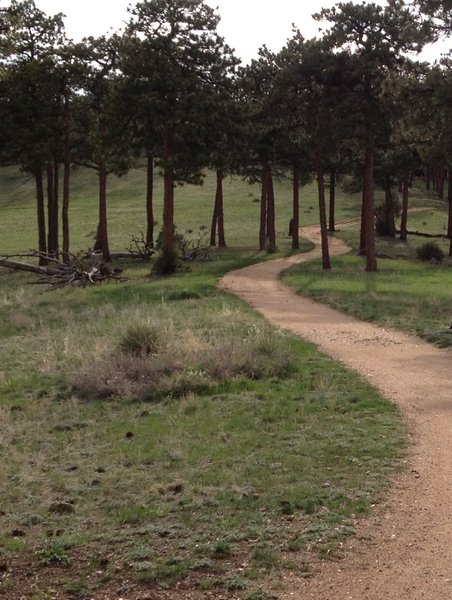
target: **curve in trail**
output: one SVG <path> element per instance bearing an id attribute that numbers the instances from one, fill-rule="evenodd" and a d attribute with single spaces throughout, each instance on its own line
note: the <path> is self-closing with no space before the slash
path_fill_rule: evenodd
<path id="1" fill-rule="evenodd" d="M 220 282 L 220 286 L 245 300 L 270 321 L 311 341 L 321 350 L 361 374 L 388 398 L 398 404 L 406 418 L 412 440 L 407 459 L 407 467 L 395 482 L 384 505 L 370 518 L 358 523 L 358 534 L 346 544 L 344 560 L 336 562 L 325 561 L 319 565 L 319 573 L 307 580 L 291 575 L 287 577 L 287 592 L 281 597 L 302 600 L 313 598 L 320 600 L 447 600 L 452 596 L 452 352 L 438 349 L 418 338 L 363 322 L 298 295 L 280 281 L 280 273 L 294 263 L 307 261 L 320 256 L 320 235 L 316 228 L 304 228 L 302 235 L 313 241 L 316 247 L 309 253 L 257 264 L 227 274 Z M 345 254 L 350 248 L 333 236 L 330 240 L 331 255 Z"/>

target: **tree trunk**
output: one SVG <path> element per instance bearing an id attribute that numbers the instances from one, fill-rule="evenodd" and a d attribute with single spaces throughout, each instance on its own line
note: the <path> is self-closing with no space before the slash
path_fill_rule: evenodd
<path id="1" fill-rule="evenodd" d="M 102 252 L 103 257 L 106 262 L 111 262 L 111 257 L 109 249 L 108 234 L 107 207 L 107 169 L 104 160 L 102 159 L 99 165 L 99 221 L 97 233 L 97 237 L 94 249 Z"/>
<path id="2" fill-rule="evenodd" d="M 173 127 L 166 127 L 163 134 L 164 152 L 164 182 L 163 215 L 163 249 L 167 251 L 174 251 L 174 166 L 173 166 L 175 151 L 175 132 Z"/>
<path id="3" fill-rule="evenodd" d="M 336 188 L 336 174 L 334 170 L 331 170 L 330 175 L 330 179 L 329 202 L 329 231 L 333 233 L 335 232 L 335 210 Z"/>
<path id="4" fill-rule="evenodd" d="M 210 239 L 210 246 L 216 246 L 216 242 L 217 226 L 218 228 L 218 247 L 226 247 L 224 228 L 224 218 L 223 195 L 223 184 L 224 174 L 222 169 L 218 168 L 216 171 L 216 192 L 212 219 Z"/>
<path id="5" fill-rule="evenodd" d="M 447 195 L 448 205 L 448 220 L 447 237 L 450 239 L 451 243 L 450 242 L 449 256 L 452 256 L 452 167 L 449 165 L 448 174 L 448 191 Z"/>
<path id="6" fill-rule="evenodd" d="M 259 244 L 260 251 L 266 250 L 266 235 L 267 213 L 267 201 L 268 191 L 267 172 L 264 165 L 261 171 L 261 192 L 260 215 Z"/>
<path id="7" fill-rule="evenodd" d="M 436 187 L 437 193 L 440 199 L 444 199 L 445 181 L 445 169 L 446 168 L 442 167 L 437 170 L 437 185 Z"/>
<path id="8" fill-rule="evenodd" d="M 70 162 L 69 155 L 66 156 L 66 150 L 65 152 L 63 178 L 63 191 L 62 214 L 62 232 L 63 236 L 62 243 L 63 260 L 66 264 L 70 262 L 69 254 L 70 244 L 69 213 L 70 183 Z"/>
<path id="9" fill-rule="evenodd" d="M 54 218 L 55 222 L 54 227 L 55 227 L 54 232 L 55 255 L 58 259 L 59 256 L 59 201 L 60 187 L 59 183 L 60 178 L 59 176 L 60 172 L 59 165 L 57 161 L 55 161 L 53 166 L 54 170 Z"/>
<path id="10" fill-rule="evenodd" d="M 268 241 L 268 248 L 267 248 L 269 252 L 276 252 L 276 243 L 275 220 L 275 206 L 274 191 L 271 167 L 267 162 L 267 222 L 266 233 Z"/>
<path id="11" fill-rule="evenodd" d="M 395 216 L 394 199 L 391 186 L 391 181 L 389 175 L 385 180 L 385 221 L 386 235 L 394 239 L 396 235 Z"/>
<path id="12" fill-rule="evenodd" d="M 64 105 L 64 155 L 63 178 L 63 189 L 62 212 L 62 244 L 63 260 L 66 264 L 70 262 L 69 254 L 70 244 L 69 215 L 70 176 L 70 115 L 69 100 L 66 94 L 65 96 Z"/>
<path id="13" fill-rule="evenodd" d="M 401 217 L 400 236 L 400 240 L 405 241 L 407 240 L 407 225 L 408 213 L 409 191 L 409 176 L 407 175 L 403 178 L 402 187 L 402 206 Z"/>
<path id="14" fill-rule="evenodd" d="M 318 187 L 319 209 L 321 237 L 322 259 L 322 266 L 323 270 L 327 270 L 331 269 L 330 257 L 329 255 L 328 232 L 327 228 L 326 205 L 325 194 L 324 175 L 323 164 L 319 150 L 316 150 L 316 171 Z"/>
<path id="15" fill-rule="evenodd" d="M 154 223 L 153 200 L 154 174 L 154 166 L 153 157 L 148 156 L 147 161 L 147 176 L 146 199 L 146 213 L 147 217 L 146 238 L 146 243 L 149 247 L 154 248 Z"/>
<path id="16" fill-rule="evenodd" d="M 365 206 L 364 212 L 365 216 L 364 226 L 366 247 L 366 271 L 371 272 L 377 271 L 377 266 L 375 242 L 374 219 L 374 154 L 373 149 L 370 145 L 366 147 L 365 158 L 364 181 L 364 187 L 363 202 Z"/>
<path id="17" fill-rule="evenodd" d="M 213 214 L 212 217 L 210 236 L 210 244 L 211 248 L 216 246 L 216 240 L 217 224 L 218 220 L 217 207 L 217 194 L 215 197 Z"/>
<path id="18" fill-rule="evenodd" d="M 35 173 L 36 198 L 37 200 L 37 215 L 38 237 L 38 249 L 40 254 L 39 263 L 42 266 L 48 264 L 44 256 L 47 252 L 46 235 L 45 206 L 43 179 L 43 173 L 41 168 L 38 168 Z"/>
<path id="19" fill-rule="evenodd" d="M 299 169 L 295 164 L 293 170 L 293 203 L 292 216 L 291 227 L 292 245 L 292 249 L 297 250 L 300 248 L 299 237 L 299 229 L 300 225 L 299 212 L 299 200 L 300 178 Z"/>
<path id="20" fill-rule="evenodd" d="M 366 251 L 366 228 L 367 216 L 366 212 L 368 207 L 365 198 L 365 176 L 363 176 L 363 184 L 362 201 L 361 214 L 360 235 L 360 239 L 359 250 L 358 255 L 365 255 Z"/>
<path id="21" fill-rule="evenodd" d="M 224 205 L 223 186 L 224 172 L 220 167 L 216 172 L 217 187 L 216 194 L 217 215 L 218 231 L 218 246 L 225 249 L 226 245 L 224 226 Z"/>
<path id="22" fill-rule="evenodd" d="M 55 169 L 53 164 L 49 163 L 47 166 L 47 205 L 48 215 L 47 250 L 48 256 L 57 257 L 58 235 L 58 207 L 55 186 Z"/>

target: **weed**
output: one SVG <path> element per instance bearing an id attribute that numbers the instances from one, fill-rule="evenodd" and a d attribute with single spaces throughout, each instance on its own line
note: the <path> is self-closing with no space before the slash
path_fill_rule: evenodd
<path id="1" fill-rule="evenodd" d="M 65 547 L 57 544 L 51 544 L 39 550 L 35 553 L 41 565 L 46 566 L 53 564 L 70 564 L 70 558 Z"/>
<path id="2" fill-rule="evenodd" d="M 212 553 L 215 558 L 221 558 L 228 557 L 231 555 L 232 551 L 230 544 L 226 541 L 217 541 L 212 549 Z"/>
<path id="3" fill-rule="evenodd" d="M 224 582 L 224 587 L 229 591 L 237 591 L 246 589 L 249 585 L 249 582 L 245 579 L 235 576 L 237 577 L 233 577 L 227 578 Z"/>
<path id="4" fill-rule="evenodd" d="M 72 597 L 78 600 L 85 600 L 90 599 L 92 595 L 89 586 L 85 580 L 82 580 L 69 580 L 65 582 L 64 587 L 65 591 Z"/>
<path id="5" fill-rule="evenodd" d="M 304 548 L 306 541 L 304 537 L 297 536 L 290 540 L 287 544 L 287 549 L 291 552 L 297 552 Z"/>
<path id="6" fill-rule="evenodd" d="M 166 582 L 176 581 L 187 576 L 190 570 L 191 564 L 188 559 L 181 557 L 170 557 L 164 561 L 156 564 L 153 571 L 153 580 L 157 582 L 165 581 Z"/>
<path id="7" fill-rule="evenodd" d="M 151 553 L 150 549 L 146 546 L 141 546 L 141 545 L 132 548 L 128 551 L 126 557 L 133 561 L 149 559 L 148 558 L 150 557 Z"/>
<path id="8" fill-rule="evenodd" d="M 276 566 L 278 562 L 278 558 L 274 551 L 267 547 L 262 546 L 254 549 L 252 556 L 253 561 L 258 567 L 270 570 Z"/>

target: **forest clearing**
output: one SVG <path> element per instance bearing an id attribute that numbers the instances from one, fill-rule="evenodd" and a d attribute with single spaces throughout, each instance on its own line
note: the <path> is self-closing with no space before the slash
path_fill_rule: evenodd
<path id="1" fill-rule="evenodd" d="M 450 534 L 450 355 L 452 343 L 452 74 L 450 54 L 432 64 L 418 60 L 418 52 L 437 40 L 451 37 L 449 0 L 388 0 L 385 5 L 348 2 L 320 11 L 316 19 L 330 28 L 309 41 L 296 28 L 279 53 L 262 46 L 256 59 L 244 66 L 217 31 L 220 14 L 201 0 L 145 0 L 131 6 L 123 30 L 75 42 L 66 37 L 63 14 L 45 15 L 32 0 L 13 0 L 0 9 L 0 498 L 0 597 L 9 600 L 141 600 L 335 598 L 430 600 L 449 597 Z"/>

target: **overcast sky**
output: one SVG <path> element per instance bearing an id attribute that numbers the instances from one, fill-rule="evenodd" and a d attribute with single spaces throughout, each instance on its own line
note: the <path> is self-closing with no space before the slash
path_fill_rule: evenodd
<path id="1" fill-rule="evenodd" d="M 291 34 L 293 22 L 307 39 L 318 35 L 319 24 L 312 19 L 311 15 L 324 7 L 333 6 L 337 0 L 207 0 L 208 5 L 218 9 L 221 17 L 219 31 L 229 45 L 236 49 L 236 55 L 246 63 L 256 56 L 258 48 L 265 44 L 272 50 L 276 51 L 280 49 Z M 50 15 L 61 12 L 67 15 L 65 22 L 68 36 L 77 40 L 84 36 L 92 35 L 97 36 L 107 33 L 110 28 L 119 29 L 127 18 L 127 7 L 135 2 L 128 0 L 35 0 L 38 7 Z M 10 3 L 5 0 L 0 0 L 0 6 L 6 6 Z M 386 0 L 373 0 L 377 4 L 384 5 Z M 428 58 L 434 56 L 430 50 Z"/>

